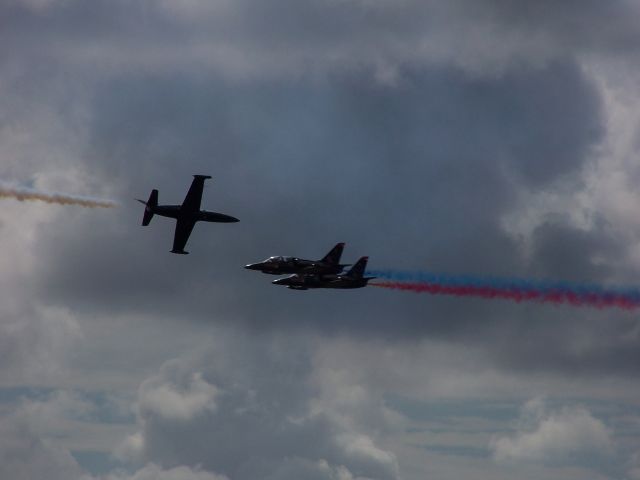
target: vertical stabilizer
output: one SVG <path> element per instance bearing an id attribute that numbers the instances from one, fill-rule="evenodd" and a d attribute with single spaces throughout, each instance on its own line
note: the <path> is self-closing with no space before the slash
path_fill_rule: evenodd
<path id="1" fill-rule="evenodd" d="M 357 278 L 362 278 L 364 274 L 368 260 L 367 256 L 361 257 L 347 273 L 346 275 L 350 277 Z"/>
<path id="2" fill-rule="evenodd" d="M 155 209 L 158 205 L 158 190 L 153 189 L 149 198 L 145 205 L 145 210 L 142 223 L 143 226 L 147 226 L 150 222 L 154 215 Z"/>
<path id="3" fill-rule="evenodd" d="M 327 255 L 321 259 L 321 262 L 333 265 L 336 265 L 340 263 L 340 259 L 342 255 L 345 244 L 343 243 L 337 243 Z"/>

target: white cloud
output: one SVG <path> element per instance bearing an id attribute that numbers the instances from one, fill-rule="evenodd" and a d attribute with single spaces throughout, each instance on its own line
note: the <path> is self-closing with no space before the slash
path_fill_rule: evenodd
<path id="1" fill-rule="evenodd" d="M 333 466 L 323 459 L 316 461 L 312 461 L 300 458 L 286 458 L 275 471 L 264 478 L 264 480 L 294 480 L 303 478 L 309 480 L 357 480 L 363 477 L 355 478 L 351 472 L 345 466 Z"/>
<path id="2" fill-rule="evenodd" d="M 111 474 L 99 480 L 228 480 L 226 476 L 214 474 L 197 468 L 193 469 L 185 466 L 181 466 L 169 469 L 163 469 L 158 465 L 151 463 L 131 475 L 121 474 Z M 98 480 L 100 479 L 86 479 L 89 480 Z"/>
<path id="3" fill-rule="evenodd" d="M 551 464 L 580 464 L 587 460 L 609 456 L 613 453 L 614 445 L 609 431 L 603 422 L 593 417 L 587 409 L 579 406 L 565 407 L 548 413 L 542 401 L 536 399 L 527 403 L 523 408 L 522 417 L 523 423 L 513 436 L 493 438 L 491 445 L 495 460 L 499 462 L 516 462 Z"/>
<path id="4" fill-rule="evenodd" d="M 196 467 L 178 466 L 166 469 L 152 463 L 131 474 L 116 471 L 103 476 L 93 476 L 84 472 L 71 453 L 64 445 L 64 440 L 73 435 L 73 429 L 79 426 L 74 421 L 88 416 L 93 412 L 95 405 L 85 400 L 77 393 L 66 391 L 57 391 L 42 400 L 23 399 L 17 407 L 4 416 L 0 416 L 0 478 L 7 479 L 50 480 L 227 480 L 227 477 L 208 472 Z"/>
<path id="5" fill-rule="evenodd" d="M 139 402 L 139 408 L 142 415 L 157 414 L 167 419 L 185 421 L 192 419 L 205 411 L 214 412 L 216 408 L 215 400 L 218 393 L 218 389 L 204 380 L 201 372 L 193 372 L 185 379 L 181 386 L 169 379 L 159 376 L 148 379 L 140 385 Z"/>
<path id="6" fill-rule="evenodd" d="M 365 435 L 354 433 L 341 434 L 337 438 L 337 442 L 340 447 L 344 449 L 347 454 L 355 457 L 373 461 L 385 465 L 391 466 L 393 470 L 397 470 L 397 461 L 395 455 L 376 446 L 371 438 Z"/>
<path id="7" fill-rule="evenodd" d="M 219 334 L 215 347 L 197 355 L 167 362 L 161 369 L 161 373 L 144 382 L 139 390 L 139 431 L 125 440 L 117 452 L 121 458 L 172 465 L 201 465 L 205 469 L 223 473 L 236 480 L 249 479 L 259 475 L 263 478 L 286 480 L 303 477 L 333 480 L 352 480 L 350 471 L 366 477 L 391 480 L 397 478 L 399 468 L 395 455 L 378 444 L 374 431 L 368 429 L 363 422 L 350 419 L 347 411 L 333 412 L 331 405 L 317 401 L 319 393 L 313 382 L 313 368 L 308 363 L 308 353 L 298 340 L 281 337 L 273 341 L 253 339 L 236 339 L 230 343 Z M 357 396 L 349 402 L 349 410 L 356 409 Z M 363 405 L 366 410 L 376 410 L 380 404 Z M 217 387 L 212 390 L 204 378 L 210 379 Z M 215 411 L 209 408 L 215 396 Z"/>
<path id="8" fill-rule="evenodd" d="M 125 461 L 139 462 L 143 457 L 144 451 L 145 449 L 144 438 L 141 432 L 137 432 L 127 436 L 114 450 L 115 457 L 122 461 L 127 462 Z"/>
<path id="9" fill-rule="evenodd" d="M 81 413 L 87 409 L 86 404 L 67 392 L 60 392 L 43 401 L 24 401 L 8 415 L 0 419 L 0 478 L 13 479 L 50 480 L 67 480 L 79 478 L 82 471 L 68 450 L 52 440 L 55 435 L 63 435 L 68 432 L 63 417 L 72 415 L 76 407 Z"/>

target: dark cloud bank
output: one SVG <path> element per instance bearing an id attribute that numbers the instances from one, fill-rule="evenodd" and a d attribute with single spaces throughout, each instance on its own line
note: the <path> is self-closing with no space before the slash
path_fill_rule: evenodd
<path id="1" fill-rule="evenodd" d="M 347 241 L 346 259 L 369 254 L 372 268 L 392 267 L 462 273 L 525 276 L 595 282 L 609 279 L 613 272 L 591 263 L 594 257 L 624 255 L 606 229 L 584 232 L 551 219 L 533 233 L 533 257 L 524 259 L 519 241 L 501 228 L 503 216 L 518 208 L 518 192 L 553 189 L 556 184 L 572 183 L 593 157 L 592 149 L 604 135 L 598 95 L 575 63 L 561 61 L 539 69 L 520 68 L 496 79 L 471 79 L 456 69 L 407 69 L 399 86 L 375 85 L 368 71 L 342 75 L 316 83 L 301 81 L 254 81 L 239 86 L 211 77 L 199 80 L 177 76 L 131 76 L 109 82 L 93 96 L 89 157 L 92 168 L 124 197 L 143 196 L 153 187 L 159 187 L 161 201 L 180 202 L 192 172 L 213 173 L 214 179 L 205 193 L 204 206 L 236 215 L 243 221 L 235 226 L 199 225 L 190 241 L 191 257 L 158 259 L 170 247 L 172 224 L 158 217 L 147 230 L 137 227 L 140 213 L 133 202 L 108 218 L 79 218 L 77 227 L 86 232 L 55 241 L 43 235 L 39 244 L 55 250 L 41 266 L 41 293 L 54 302 L 71 303 L 81 309 L 161 311 L 209 322 L 232 320 L 258 329 L 311 328 L 328 333 L 346 332 L 387 337 L 441 336 L 482 343 L 495 334 L 519 336 L 521 326 L 547 335 L 548 328 L 561 338 L 585 324 L 585 311 L 545 308 L 544 316 L 533 320 L 537 307 L 395 294 L 371 289 L 344 296 L 344 292 L 292 292 L 269 285 L 272 278 L 243 271 L 240 266 L 275 253 L 320 256 L 336 241 Z"/>
<path id="2" fill-rule="evenodd" d="M 14 132 L 35 122 L 40 108 L 81 138 L 75 157 L 8 165 L 6 174 L 28 176 L 33 169 L 45 177 L 67 169 L 89 171 L 90 193 L 106 192 L 124 204 L 117 212 L 72 212 L 37 228 L 32 271 L 20 278 L 24 311 L 11 320 L 41 332 L 31 301 L 73 312 L 85 332 L 110 319 L 154 319 L 174 327 L 147 340 L 134 320 L 120 334 L 139 346 L 138 360 L 152 344 L 172 343 L 180 330 L 232 333 L 149 367 L 136 395 L 136 431 L 120 454 L 141 464 L 134 479 L 210 480 L 220 473 L 234 480 L 312 478 L 325 479 L 396 478 L 404 469 L 388 438 L 407 425 L 380 418 L 390 414 L 385 395 L 415 392 L 414 380 L 398 375 L 392 356 L 382 372 L 396 372 L 391 380 L 367 373 L 379 359 L 361 352 L 373 344 L 388 352 L 419 349 L 422 341 L 449 344 L 446 359 L 467 349 L 489 369 L 519 378 L 576 379 L 635 379 L 639 357 L 637 321 L 628 313 L 421 296 L 368 289 L 352 292 L 293 292 L 270 285 L 272 277 L 242 270 L 242 265 L 278 253 L 320 258 L 336 241 L 347 241 L 346 261 L 369 254 L 372 268 L 424 269 L 447 272 L 607 282 L 633 277 L 633 266 L 621 274 L 615 267 L 627 263 L 632 248 L 605 219 L 579 229 L 561 213 L 543 218 L 524 239 L 505 228 L 505 219 L 517 217 L 528 194 L 584 191 L 584 173 L 598 161 L 607 128 L 603 97 L 584 60 L 604 53 L 617 60 L 633 58 L 637 31 L 629 2 L 403 2 L 402 9 L 383 2 L 245 2 L 185 3 L 62 2 L 11 2 L 0 8 L 3 109 L 0 132 Z M 202 206 L 241 218 L 239 225 L 197 225 L 185 257 L 169 255 L 173 223 L 157 217 L 148 228 L 139 227 L 142 211 L 133 200 L 159 187 L 161 201 L 180 203 L 193 173 L 212 174 Z M 49 449 L 36 432 L 24 432 L 22 407 L 7 418 L 5 430 L 24 443 L 30 442 L 69 471 L 80 471 L 64 449 Z M 547 420 L 578 430 L 583 420 L 609 444 L 606 428 L 581 409 L 539 420 L 534 434 L 543 439 Z M 357 361 L 331 369 L 317 360 L 318 352 L 339 338 L 348 344 L 337 357 Z M 504 457 L 525 458 L 526 432 L 498 444 Z M 6 348 L 7 365 L 24 362 L 21 338 Z M 83 351 L 102 348 L 101 339 L 88 338 Z M 104 358 L 85 353 L 88 365 L 98 365 Z M 591 25 L 609 24 L 594 35 Z"/>

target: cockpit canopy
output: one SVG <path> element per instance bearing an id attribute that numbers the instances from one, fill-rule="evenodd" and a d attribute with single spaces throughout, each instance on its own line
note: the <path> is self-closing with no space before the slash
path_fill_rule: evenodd
<path id="1" fill-rule="evenodd" d="M 293 260 L 293 257 L 276 256 L 272 256 L 265 260 L 265 263 L 285 263 L 289 261 Z"/>

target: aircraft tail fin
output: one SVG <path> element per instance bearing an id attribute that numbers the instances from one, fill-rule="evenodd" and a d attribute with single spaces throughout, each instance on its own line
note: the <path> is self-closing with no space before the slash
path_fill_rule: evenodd
<path id="1" fill-rule="evenodd" d="M 143 226 L 147 226 L 150 222 L 154 215 L 154 211 L 158 204 L 158 189 L 153 189 L 148 200 L 145 204 L 145 210 L 142 223 Z"/>
<path id="2" fill-rule="evenodd" d="M 361 257 L 347 273 L 346 275 L 350 277 L 357 278 L 362 278 L 364 274 L 368 260 L 368 256 L 363 256 L 365 257 Z"/>
<path id="3" fill-rule="evenodd" d="M 345 243 L 337 243 L 326 256 L 321 259 L 321 262 L 329 264 L 335 265 L 339 264 L 343 251 Z"/>

